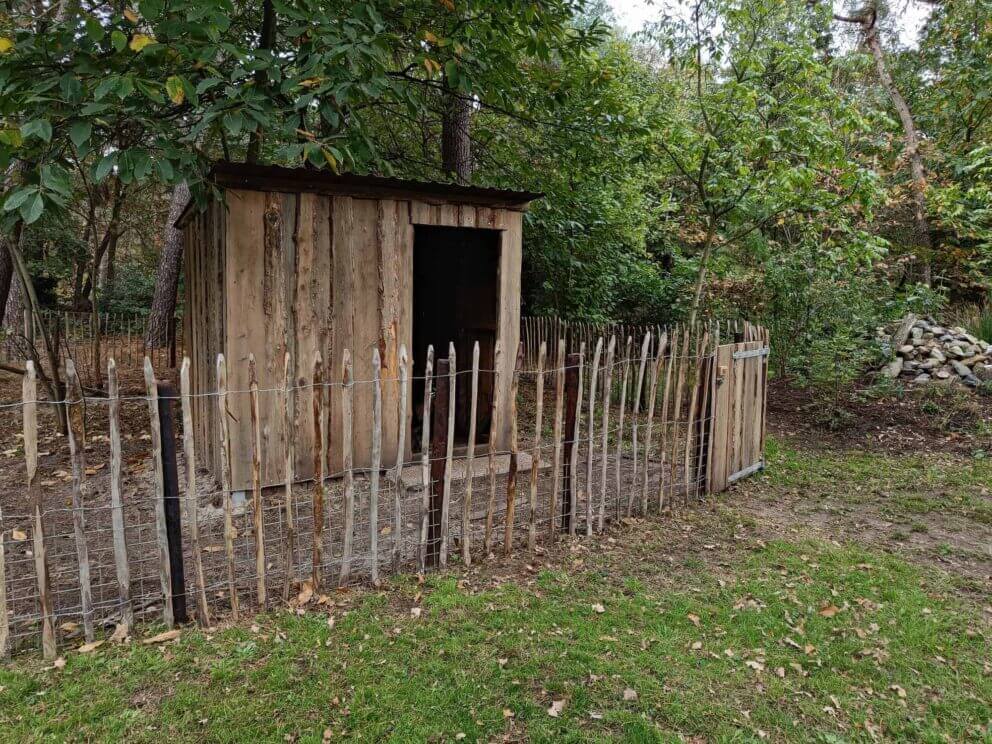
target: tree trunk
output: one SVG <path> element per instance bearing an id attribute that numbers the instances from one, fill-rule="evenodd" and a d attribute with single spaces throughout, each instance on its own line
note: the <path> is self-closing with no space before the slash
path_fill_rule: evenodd
<path id="1" fill-rule="evenodd" d="M 688 324 L 690 328 L 694 326 L 701 304 L 706 275 L 713 242 L 714 242 L 716 231 L 716 225 L 715 220 L 711 217 L 708 222 L 706 235 L 703 244 L 697 276 L 695 284 L 693 302 L 690 311 L 689 320 Z"/>
<path id="2" fill-rule="evenodd" d="M 189 199 L 189 189 L 184 182 L 174 188 L 164 231 L 163 245 L 156 275 L 154 294 L 149 317 L 145 342 L 146 346 L 154 348 L 164 348 L 168 343 L 175 312 L 179 279 L 182 264 L 183 247 L 182 232 L 173 226 Z"/>
<path id="3" fill-rule="evenodd" d="M 10 294 L 14 272 L 13 263 L 5 244 L 0 244 L 0 327 L 3 327 L 6 317 L 6 308 Z"/>
<path id="4" fill-rule="evenodd" d="M 465 184 L 470 183 L 473 169 L 470 130 L 472 111 L 472 101 L 463 96 L 445 92 L 443 103 L 441 149 L 442 170 L 455 178 L 458 183 Z"/>

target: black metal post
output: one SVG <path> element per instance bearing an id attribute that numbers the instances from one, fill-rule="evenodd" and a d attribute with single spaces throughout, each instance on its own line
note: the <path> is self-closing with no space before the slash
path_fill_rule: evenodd
<path id="1" fill-rule="evenodd" d="M 173 412 L 173 401 L 179 398 L 173 384 L 158 382 L 158 409 L 162 440 L 163 484 L 163 499 L 168 543 L 174 618 L 176 623 L 184 623 L 188 621 L 186 602 L 180 502 L 178 476 L 175 424 Z"/>

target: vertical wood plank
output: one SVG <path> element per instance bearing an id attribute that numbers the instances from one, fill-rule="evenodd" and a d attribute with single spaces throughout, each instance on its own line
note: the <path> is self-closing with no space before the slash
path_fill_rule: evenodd
<path id="1" fill-rule="evenodd" d="M 547 348 L 547 342 L 542 339 L 539 344 L 538 352 L 536 378 L 536 397 L 535 430 L 533 446 L 530 479 L 529 523 L 528 532 L 528 550 L 533 553 L 536 549 L 537 527 L 537 501 L 538 479 L 541 462 L 542 423 L 544 396 L 544 371 Z M 552 509 L 551 515 L 552 519 L 554 513 Z"/>
<path id="2" fill-rule="evenodd" d="M 398 362 L 399 386 L 398 418 L 399 426 L 397 439 L 396 462 L 393 476 L 394 498 L 394 515 L 392 565 L 394 573 L 399 571 L 402 557 L 402 503 L 405 492 L 402 476 L 406 444 L 405 440 L 407 428 L 406 424 L 408 404 L 408 367 L 409 361 L 405 344 L 400 344 Z"/>
<path id="3" fill-rule="evenodd" d="M 696 329 L 691 326 L 687 326 L 682 329 L 681 336 L 681 345 L 674 373 L 675 381 L 673 409 L 673 426 L 672 467 L 671 500 L 674 504 L 678 481 L 677 473 L 678 469 L 682 427 L 681 415 L 684 392 L 684 386 L 687 368 L 691 361 L 689 357 L 689 345 L 691 337 Z M 677 350 L 673 347 L 673 353 Z"/>
<path id="4" fill-rule="evenodd" d="M 5 539 L 5 527 L 2 509 L 0 507 L 0 661 L 9 661 L 11 652 L 11 646 L 7 594 L 7 581 Z"/>
<path id="5" fill-rule="evenodd" d="M 473 347 L 471 378 L 469 428 L 465 468 L 465 492 L 462 513 L 462 558 L 466 567 L 471 566 L 471 518 L 473 487 L 474 481 L 473 472 L 477 429 L 478 390 L 480 351 L 479 342 L 475 341 Z"/>
<path id="6" fill-rule="evenodd" d="M 429 344 L 426 354 L 424 377 L 424 391 L 421 442 L 421 467 L 422 483 L 419 546 L 418 551 L 418 566 L 421 574 L 426 570 L 427 552 L 427 543 L 429 519 L 431 483 L 430 464 L 430 430 L 433 376 L 433 359 L 434 353 L 433 346 Z"/>
<path id="7" fill-rule="evenodd" d="M 561 489 L 562 477 L 563 419 L 565 376 L 565 355 L 566 349 L 565 338 L 558 336 L 556 340 L 555 385 L 555 404 L 552 435 L 553 447 L 552 480 L 549 505 L 549 537 L 552 542 L 556 540 L 559 530 L 557 518 L 558 512 L 558 501 Z"/>
<path id="8" fill-rule="evenodd" d="M 190 369 L 191 363 L 188 356 L 184 356 L 180 370 L 180 384 L 183 430 L 183 449 L 185 465 L 186 487 L 186 517 L 190 532 L 192 553 L 196 580 L 197 622 L 202 627 L 210 627 L 210 621 L 206 593 L 206 582 L 202 560 L 202 551 L 200 539 L 196 477 L 196 461 L 194 443 Z"/>
<path id="9" fill-rule="evenodd" d="M 264 518 L 261 482 L 261 428 L 259 410 L 259 390 L 255 358 L 253 353 L 249 353 L 248 363 L 251 439 L 252 518 L 254 535 L 257 601 L 259 608 L 264 610 L 267 604 L 265 551 L 264 540 Z"/>
<path id="10" fill-rule="evenodd" d="M 72 516 L 76 550 L 81 607 L 85 641 L 92 642 L 95 638 L 90 567 L 85 522 L 85 458 L 84 449 L 85 443 L 84 402 L 81 384 L 72 358 L 66 360 L 65 368 L 66 376 L 66 413 L 68 424 L 67 436 L 70 452 L 72 476 Z"/>
<path id="11" fill-rule="evenodd" d="M 486 515 L 484 538 L 484 550 L 487 557 L 492 551 L 492 536 L 496 491 L 496 455 L 500 429 L 499 416 L 500 408 L 499 381 L 502 358 L 501 340 L 498 336 L 495 343 L 492 396 L 488 450 L 488 469 L 489 497 Z"/>
<path id="12" fill-rule="evenodd" d="M 450 503 L 451 498 L 453 455 L 457 393 L 456 388 L 456 374 L 457 368 L 455 347 L 453 342 L 449 342 L 448 359 L 448 402 L 447 433 L 445 447 L 445 466 L 442 495 L 439 556 L 441 568 L 445 568 L 447 564 Z"/>
<path id="13" fill-rule="evenodd" d="M 226 359 L 223 354 L 218 354 L 216 363 L 217 371 L 220 446 L 219 451 L 220 456 L 224 521 L 224 538 L 228 580 L 228 591 L 232 614 L 236 621 L 239 617 L 239 603 L 237 591 L 234 544 L 233 504 L 231 457 L 229 425 L 230 410 L 228 404 Z"/>
<path id="14" fill-rule="evenodd" d="M 572 433 L 572 439 L 570 457 L 571 486 L 569 495 L 570 499 L 569 508 L 569 536 L 575 536 L 576 532 L 578 501 L 578 473 L 582 412 L 582 397 L 585 345 L 585 341 L 581 341 L 579 346 L 577 370 L 577 384 L 576 391 L 577 395 L 574 425 Z"/>
<path id="15" fill-rule="evenodd" d="M 380 472 L 382 456 L 382 403 L 381 360 L 378 348 L 372 351 L 372 382 L 373 388 L 372 411 L 372 430 L 370 480 L 369 518 L 370 556 L 370 578 L 373 586 L 379 586 L 379 573 L 378 544 L 379 530 L 378 523 Z"/>
<path id="16" fill-rule="evenodd" d="M 688 418 L 686 431 L 683 468 L 685 475 L 685 485 L 684 504 L 688 506 L 690 486 L 690 479 L 692 474 L 691 463 L 692 448 L 694 440 L 695 420 L 701 374 L 701 367 L 702 353 L 708 344 L 708 332 L 702 330 L 702 335 L 697 337 L 693 362 L 694 366 L 693 377 L 691 383 L 691 396 L 687 413 Z"/>
<path id="17" fill-rule="evenodd" d="M 602 397 L 602 438 L 600 454 L 601 460 L 601 468 L 600 499 L 597 523 L 597 532 L 602 533 L 604 529 L 608 470 L 608 443 L 613 369 L 616 345 L 616 336 L 612 335 L 607 348 L 605 375 Z"/>
<path id="18" fill-rule="evenodd" d="M 667 344 L 667 335 L 662 332 L 659 336 L 655 359 L 652 361 L 647 410 L 647 420 L 645 433 L 644 458 L 641 499 L 641 507 L 643 516 L 648 513 L 648 486 L 649 482 L 654 415 L 656 406 L 659 369 L 664 362 L 664 355 Z"/>
<path id="19" fill-rule="evenodd" d="M 284 501 L 285 533 L 283 564 L 284 573 L 283 600 L 287 602 L 290 596 L 292 579 L 295 572 L 294 567 L 296 548 L 295 505 L 293 492 L 295 477 L 296 412 L 295 408 L 296 396 L 294 385 L 294 370 L 291 354 L 287 351 L 284 356 L 284 373 L 283 377 L 284 393 L 283 397 L 284 409 L 284 425 L 286 434 L 284 472 Z"/>
<path id="20" fill-rule="evenodd" d="M 159 572 L 163 601 L 163 620 L 167 627 L 172 628 L 174 624 L 173 604 L 170 561 L 164 503 L 164 470 L 162 454 L 162 435 L 159 419 L 157 386 L 151 360 L 146 356 L 144 362 L 144 375 L 150 420 L 152 457 L 153 461 L 154 491 L 152 498 L 154 502 L 156 517 L 156 539 L 159 556 Z"/>
<path id="21" fill-rule="evenodd" d="M 633 512 L 633 507 L 637 481 L 638 447 L 639 416 L 648 352 L 651 341 L 651 332 L 646 332 L 642 341 L 640 361 L 634 395 L 632 415 L 631 438 L 633 458 L 631 480 L 628 492 L 627 517 L 631 516 Z"/>
<path id="22" fill-rule="evenodd" d="M 669 404 L 672 397 L 672 379 L 675 360 L 675 347 L 678 340 L 674 336 L 665 365 L 664 390 L 662 399 L 661 418 L 661 441 L 660 445 L 661 473 L 659 477 L 658 500 L 659 514 L 665 509 L 666 473 L 672 473 L 668 479 L 670 486 L 673 479 L 673 458 L 668 455 L 669 429 Z M 674 504 L 670 500 L 668 508 L 673 508 Z"/>
<path id="23" fill-rule="evenodd" d="M 42 626 L 42 647 L 44 660 L 53 660 L 57 654 L 57 648 L 46 546 L 42 494 L 36 483 L 38 458 L 37 403 L 37 379 L 33 361 L 28 359 L 25 363 L 25 374 L 22 380 L 22 422 L 26 470 L 26 488 L 33 515 L 32 544 Z"/>
<path id="24" fill-rule="evenodd" d="M 595 348 L 590 372 L 588 406 L 588 438 L 586 468 L 586 535 L 590 537 L 593 533 L 594 512 L 593 477 L 593 470 L 595 455 L 595 418 L 596 394 L 600 359 L 603 347 L 603 337 L 599 336 Z"/>
<path id="25" fill-rule="evenodd" d="M 342 558 L 338 586 L 345 586 L 350 579 L 354 529 L 354 485 L 353 462 L 353 416 L 354 400 L 353 367 L 350 349 L 344 349 L 342 360 L 341 417 L 342 427 L 342 464 L 344 484 L 344 501 Z"/>
<path id="26" fill-rule="evenodd" d="M 115 568 L 121 612 L 122 624 L 126 629 L 133 628 L 134 616 L 130 590 L 130 569 L 127 552 L 122 495 L 122 453 L 120 429 L 120 397 L 116 361 L 112 356 L 108 361 L 107 373 L 108 379 L 108 421 L 111 459 L 110 472 L 111 516 Z"/>
<path id="27" fill-rule="evenodd" d="M 517 490 L 518 450 L 517 398 L 519 382 L 519 376 L 523 361 L 524 347 L 518 343 L 511 383 L 509 401 L 510 432 L 509 449 L 509 462 L 507 482 L 505 525 L 504 538 L 504 555 L 508 557 L 512 555 L 514 522 Z"/>
<path id="28" fill-rule="evenodd" d="M 632 349 L 633 336 L 628 334 L 623 354 L 623 368 L 619 404 L 619 414 L 617 436 L 615 479 L 616 494 L 615 501 L 616 506 L 615 517 L 619 522 L 620 516 L 620 506 L 622 494 L 622 473 L 624 428 L 626 408 L 627 392 L 629 382 L 630 364 L 630 357 Z"/>
<path id="29" fill-rule="evenodd" d="M 327 421 L 327 388 L 324 383 L 323 374 L 323 360 L 319 348 L 314 355 L 312 370 L 312 413 L 314 473 L 312 497 L 312 559 L 311 580 L 315 593 L 321 589 L 323 559 L 323 538 L 325 495 L 324 488 L 327 475 L 328 426 Z"/>

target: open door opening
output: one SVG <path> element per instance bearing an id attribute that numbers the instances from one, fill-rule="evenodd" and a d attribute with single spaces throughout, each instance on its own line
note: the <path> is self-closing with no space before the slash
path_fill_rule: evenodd
<path id="1" fill-rule="evenodd" d="M 412 390 L 412 447 L 418 451 L 422 431 L 424 382 L 422 378 L 428 345 L 433 345 L 436 359 L 447 357 L 449 342 L 455 343 L 458 372 L 455 399 L 455 442 L 465 444 L 468 440 L 471 397 L 471 366 L 473 345 L 478 340 L 480 348 L 480 365 L 476 426 L 476 442 L 488 441 L 493 393 L 494 356 L 499 314 L 499 230 L 415 225 L 414 229 L 413 274 L 413 350 L 414 370 Z"/>

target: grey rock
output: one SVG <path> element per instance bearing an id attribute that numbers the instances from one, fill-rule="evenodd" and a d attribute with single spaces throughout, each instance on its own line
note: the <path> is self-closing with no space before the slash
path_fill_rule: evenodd
<path id="1" fill-rule="evenodd" d="M 913 379 L 913 383 L 916 384 L 928 383 L 931 379 L 930 375 L 925 373 L 921 373 Z"/>
<path id="2" fill-rule="evenodd" d="M 935 347 L 930 352 L 930 357 L 940 363 L 946 362 L 947 357 L 939 348 Z"/>
<path id="3" fill-rule="evenodd" d="M 945 350 L 950 357 L 954 357 L 960 359 L 966 356 L 963 351 L 961 347 L 957 345 L 951 345 Z"/>
<path id="4" fill-rule="evenodd" d="M 951 360 L 951 366 L 957 375 L 963 378 L 971 377 L 973 376 L 970 368 L 963 363 L 957 360 Z"/>
<path id="5" fill-rule="evenodd" d="M 911 356 L 914 354 L 915 348 L 912 344 L 906 344 L 898 347 L 898 353 L 903 356 Z"/>
<path id="6" fill-rule="evenodd" d="M 992 380 L 992 364 L 977 364 L 973 369 L 973 374 L 982 382 Z"/>
<path id="7" fill-rule="evenodd" d="M 896 357 L 883 368 L 882 375 L 890 379 L 896 379 L 900 374 L 902 370 L 904 362 L 903 357 Z"/>
<path id="8" fill-rule="evenodd" d="M 952 376 L 952 372 L 946 367 L 941 367 L 934 375 L 935 378 L 942 380 L 947 380 Z"/>

